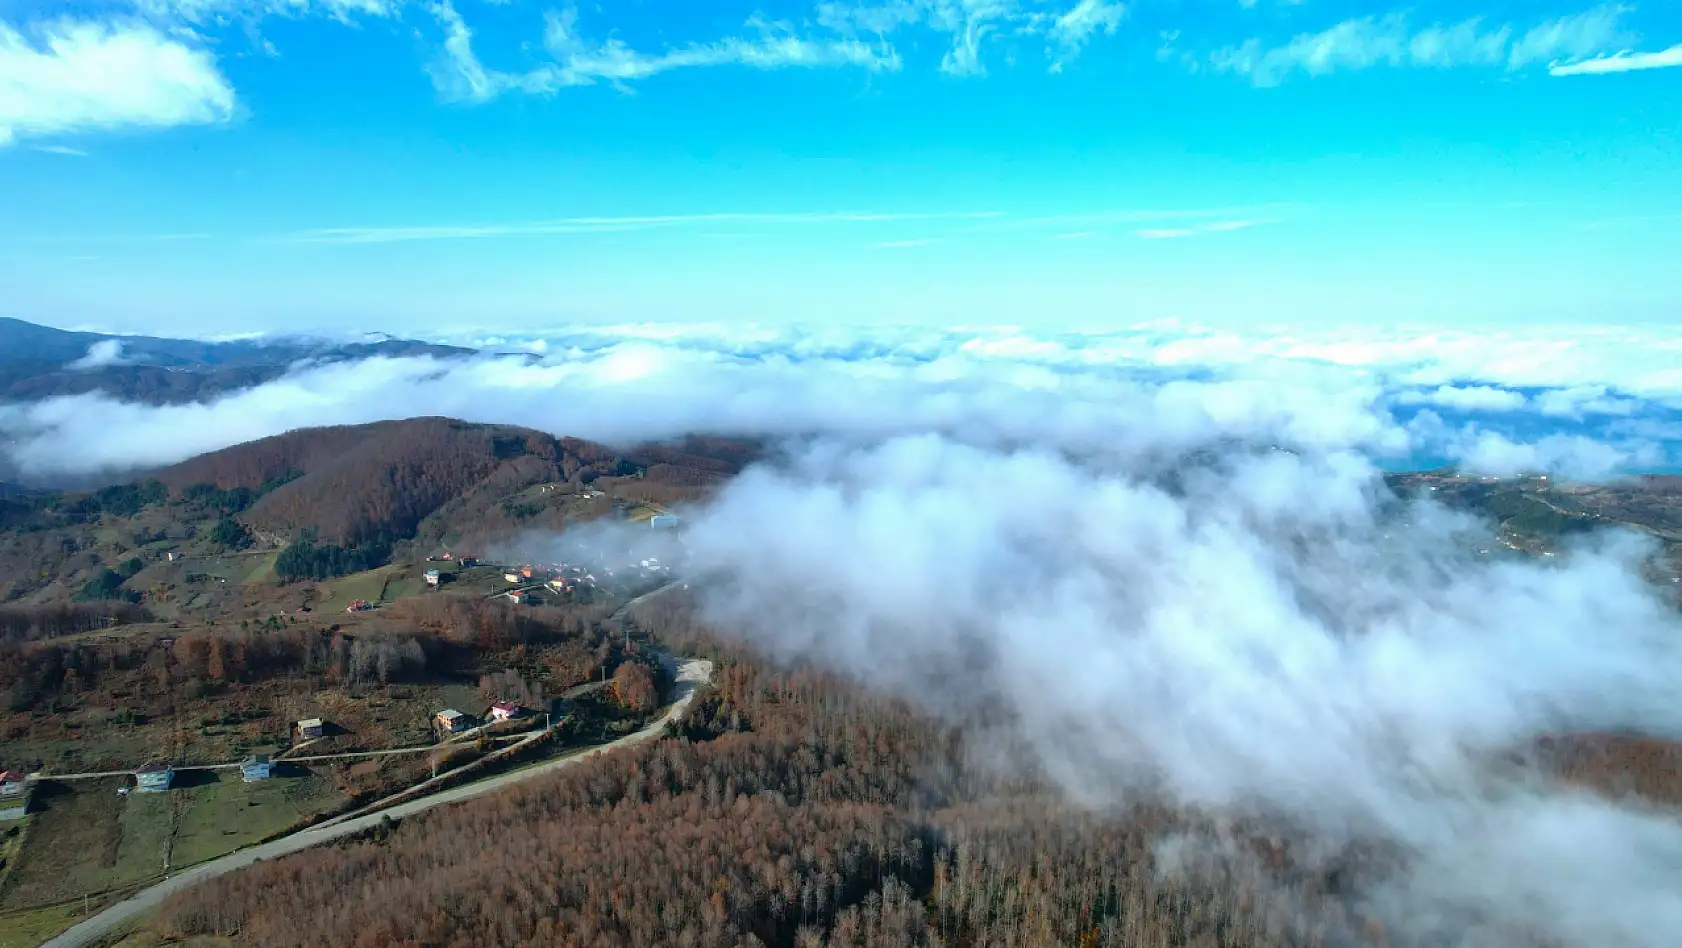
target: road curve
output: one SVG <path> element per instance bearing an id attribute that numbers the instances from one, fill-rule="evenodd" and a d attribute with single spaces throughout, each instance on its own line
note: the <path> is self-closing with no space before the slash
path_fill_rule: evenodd
<path id="1" fill-rule="evenodd" d="M 353 819 L 312 827 L 273 841 L 241 850 L 183 871 L 97 913 L 44 943 L 43 948 L 86 948 L 141 915 L 159 906 L 168 896 L 219 875 L 244 868 L 260 860 L 271 860 L 370 828 L 386 817 L 396 819 L 443 805 L 459 802 L 567 768 L 591 757 L 659 737 L 667 723 L 679 717 L 688 706 L 698 684 L 711 680 L 712 662 L 701 659 L 687 659 L 678 663 L 671 707 L 660 718 L 636 732 L 580 754 L 474 782 Z"/>

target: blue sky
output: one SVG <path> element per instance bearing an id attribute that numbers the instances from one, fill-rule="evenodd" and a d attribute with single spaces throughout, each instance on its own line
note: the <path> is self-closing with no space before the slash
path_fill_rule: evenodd
<path id="1" fill-rule="evenodd" d="M 900 321 L 1104 327 L 1168 318 L 1214 323 L 1662 321 L 1682 311 L 1682 11 L 1672 4 L 1432 3 L 1397 5 L 1316 0 L 890 0 L 872 3 L 406 3 L 399 0 L 137 0 L 131 3 L 0 1 L 0 310 L 47 323 L 190 333 L 325 327 L 443 330 L 604 320 Z"/>

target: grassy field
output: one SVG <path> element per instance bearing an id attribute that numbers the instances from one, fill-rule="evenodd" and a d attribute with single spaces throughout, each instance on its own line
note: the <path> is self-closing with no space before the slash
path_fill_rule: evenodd
<path id="1" fill-rule="evenodd" d="M 114 886 L 162 873 L 172 834 L 174 801 L 172 793 L 133 793 L 126 797 L 120 819 L 120 836 L 110 874 Z"/>
<path id="2" fill-rule="evenodd" d="M 82 917 L 83 907 L 78 901 L 41 909 L 12 914 L 0 915 L 0 948 L 34 948 L 53 936 L 68 928 Z M 90 910 L 97 911 L 98 905 L 91 905 Z"/>
<path id="3" fill-rule="evenodd" d="M 342 611 L 353 601 L 360 599 L 373 603 L 380 602 L 388 581 L 392 575 L 405 568 L 388 566 L 349 575 L 341 578 L 321 583 L 317 586 L 319 598 L 316 609 L 327 611 Z"/>
<path id="4" fill-rule="evenodd" d="M 236 771 L 213 771 L 206 782 L 171 794 L 180 810 L 173 844 L 172 865 L 187 866 L 213 858 L 293 826 L 304 818 L 334 807 L 342 799 L 327 781 L 302 768 L 285 768 L 273 779 L 246 784 Z"/>
<path id="5" fill-rule="evenodd" d="M 36 792 L 31 829 L 0 897 L 0 910 L 17 910 L 60 902 L 127 882 L 118 869 L 118 856 L 123 840 L 125 799 L 114 792 L 123 782 L 122 778 L 62 784 L 43 784 Z M 153 874 L 161 870 L 161 861 L 148 867 Z"/>
<path id="6" fill-rule="evenodd" d="M 272 552 L 261 556 L 250 557 L 247 561 L 247 568 L 241 582 L 246 585 L 261 583 L 271 583 L 277 580 L 274 567 L 278 552 Z"/>
<path id="7" fill-rule="evenodd" d="M 386 602 L 394 602 L 400 599 L 425 593 L 430 587 L 426 584 L 423 575 L 411 575 L 393 576 L 387 583 L 382 593 L 382 599 Z"/>
<path id="8" fill-rule="evenodd" d="M 182 784 L 167 793 L 117 795 L 122 779 L 87 781 L 52 786 L 36 796 L 38 810 L 4 892 L 0 892 L 0 911 L 19 912 L 137 883 L 161 875 L 166 850 L 173 869 L 214 858 L 292 826 L 305 817 L 336 807 L 343 799 L 329 781 L 302 768 L 293 768 L 270 780 L 245 785 L 236 772 L 182 772 Z M 10 929 L 11 918 L 0 920 L 0 930 Z M 43 911 L 40 924 L 47 924 L 53 913 Z"/>

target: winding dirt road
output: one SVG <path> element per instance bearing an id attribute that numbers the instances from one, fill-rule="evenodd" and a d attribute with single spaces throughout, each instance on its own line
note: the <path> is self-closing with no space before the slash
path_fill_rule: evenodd
<path id="1" fill-rule="evenodd" d="M 688 706 L 698 685 L 711 680 L 712 662 L 701 659 L 689 659 L 678 662 L 671 706 L 660 718 L 636 732 L 580 754 L 482 780 L 341 822 L 318 825 L 274 841 L 245 849 L 185 870 L 97 913 L 45 943 L 45 948 L 85 948 L 159 906 L 170 895 L 216 876 L 244 868 L 260 860 L 270 860 L 377 826 L 384 817 L 397 819 L 439 806 L 460 802 L 573 766 L 582 760 L 657 738 L 668 722 L 676 720 Z M 643 597 L 625 606 L 616 616 L 626 611 Z"/>

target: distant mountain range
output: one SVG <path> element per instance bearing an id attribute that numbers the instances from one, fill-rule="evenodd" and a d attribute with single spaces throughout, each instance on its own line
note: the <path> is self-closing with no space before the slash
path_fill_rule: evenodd
<path id="1" fill-rule="evenodd" d="M 474 354 L 475 350 L 386 337 L 374 342 L 350 343 L 294 338 L 217 342 L 67 331 L 0 316 L 0 402 L 23 401 L 100 391 L 121 399 L 156 404 L 190 403 L 278 378 L 299 360 L 342 361 L 378 356 L 410 356 L 461 357 Z"/>

